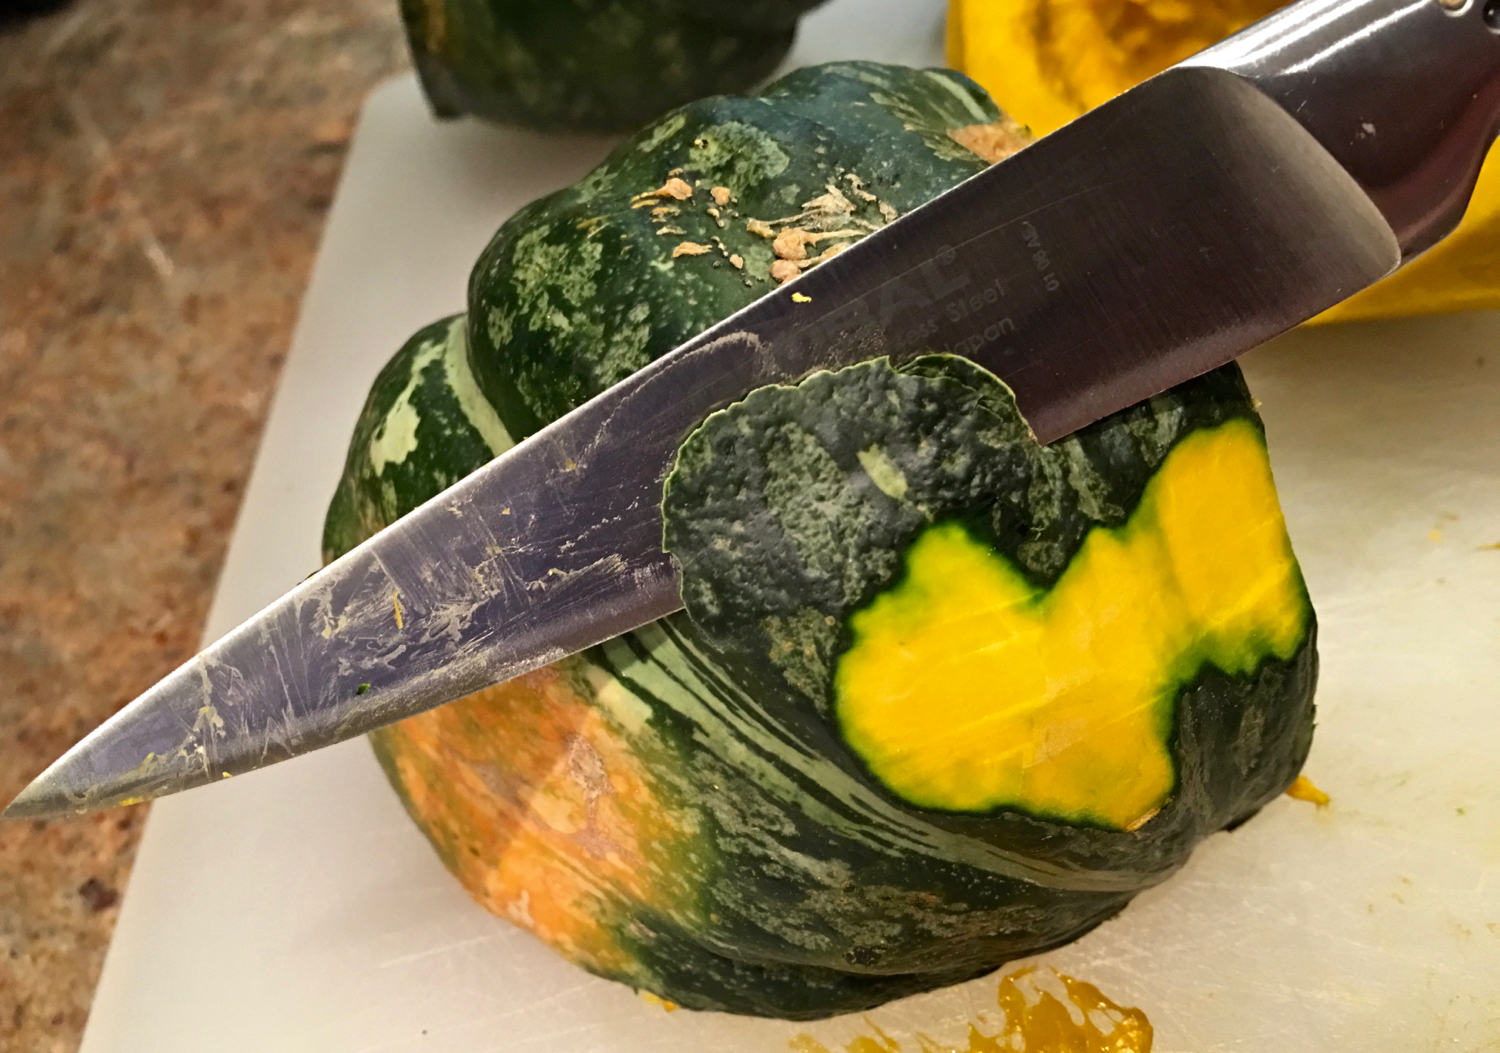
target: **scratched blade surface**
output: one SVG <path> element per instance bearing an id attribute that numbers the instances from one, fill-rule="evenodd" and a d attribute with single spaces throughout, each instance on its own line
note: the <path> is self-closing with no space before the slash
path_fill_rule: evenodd
<path id="1" fill-rule="evenodd" d="M 1176 68 L 1105 105 L 819 266 L 550 426 L 328 567 L 167 677 L 79 744 L 18 797 L 5 814 L 18 817 L 97 807 L 186 789 L 332 744 L 529 670 L 679 609 L 678 572 L 661 548 L 661 485 L 683 438 L 707 415 L 763 385 L 877 356 L 946 351 L 971 357 L 1009 383 L 1039 438 L 1047 442 L 1222 363 L 1370 284 L 1398 265 L 1397 240 L 1367 197 L 1295 121 L 1244 81 L 1209 68 Z"/>

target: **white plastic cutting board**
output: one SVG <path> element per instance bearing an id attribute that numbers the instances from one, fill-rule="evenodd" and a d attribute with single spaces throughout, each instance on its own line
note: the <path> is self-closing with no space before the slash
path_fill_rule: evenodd
<path id="1" fill-rule="evenodd" d="M 1083 940 L 1042 959 L 1149 1015 L 1160 1051 L 1472 1051 L 1500 1049 L 1500 548 L 1500 486 L 1500 315 L 1476 315 L 1298 333 L 1252 354 L 1243 362 L 1263 406 L 1285 511 L 1320 616 L 1323 664 L 1317 737 L 1307 772 L 1334 798 L 1330 810 L 1282 798 L 1237 832 L 1208 840 L 1184 871 Z M 993 977 L 817 1026 L 662 1010 L 566 964 L 529 936 L 473 906 L 406 818 L 362 740 L 154 805 L 82 1046 L 84 1053 L 342 1053 L 348 1051 L 618 1053 L 786 1053 L 789 1038 L 808 1032 L 833 1049 L 876 1024 L 911 1053 L 916 1032 L 963 1048 L 969 1019 L 996 1015 Z M 462 308 L 466 273 L 499 221 L 530 199 L 575 180 L 604 155 L 609 143 L 431 122 L 410 77 L 380 88 L 367 105 L 338 194 L 205 635 L 214 639 L 317 567 L 320 524 L 360 402 L 380 364 L 419 325 Z M 796 62 L 855 57 L 937 64 L 942 0 L 836 0 L 806 20 Z"/>

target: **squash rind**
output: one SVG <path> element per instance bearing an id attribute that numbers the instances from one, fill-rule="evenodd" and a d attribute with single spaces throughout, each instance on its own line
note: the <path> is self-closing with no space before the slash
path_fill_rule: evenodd
<path id="1" fill-rule="evenodd" d="M 701 100 L 677 111 L 623 144 L 583 181 L 525 207 L 498 231 L 472 271 L 469 288 L 471 358 L 478 383 L 513 435 L 523 437 L 774 288 L 775 241 L 750 227 L 772 232 L 794 226 L 816 234 L 876 229 L 985 168 L 986 162 L 953 140 L 951 131 L 1001 120 L 999 109 L 970 80 L 953 72 L 904 70 L 872 63 L 840 63 L 795 71 L 753 98 L 725 97 Z M 675 198 L 663 190 L 671 178 L 679 178 L 691 195 Z M 704 247 L 704 253 L 683 254 L 683 246 Z M 863 233 L 827 240 L 852 243 Z"/>

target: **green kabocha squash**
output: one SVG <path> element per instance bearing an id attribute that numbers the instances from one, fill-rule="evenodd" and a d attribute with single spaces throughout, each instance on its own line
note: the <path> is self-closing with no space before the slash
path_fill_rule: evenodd
<path id="1" fill-rule="evenodd" d="M 1087 932 L 1179 867 L 1198 840 L 1244 820 L 1294 781 L 1311 742 L 1315 620 L 1287 539 L 1254 406 L 1236 367 L 1220 369 L 1044 448 L 1037 446 L 1003 383 L 965 359 L 931 354 L 898 364 L 881 359 L 755 391 L 687 435 L 663 496 L 664 542 L 683 567 L 685 611 L 577 656 L 375 733 L 375 750 L 406 808 L 477 900 L 588 969 L 686 1006 L 802 1019 L 858 1009 L 971 977 Z M 325 554 L 332 559 L 552 419 L 823 257 L 972 174 L 1022 138 L 978 88 L 956 73 L 846 63 L 796 72 L 757 97 L 694 102 L 627 142 L 582 183 L 534 203 L 504 225 L 472 272 L 468 312 L 418 332 L 380 374 L 360 420 L 327 522 Z"/>
<path id="2" fill-rule="evenodd" d="M 791 47 L 799 17 L 822 0 L 401 0 L 401 10 L 414 62 L 429 102 L 440 116 L 472 115 L 547 129 L 632 130 L 676 106 L 713 93 L 745 91 L 770 74 Z"/>

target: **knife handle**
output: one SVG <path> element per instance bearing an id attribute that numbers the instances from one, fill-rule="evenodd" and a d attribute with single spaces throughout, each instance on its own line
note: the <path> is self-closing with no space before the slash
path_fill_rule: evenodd
<path id="1" fill-rule="evenodd" d="M 1404 261 L 1432 246 L 1456 227 L 1467 206 L 1486 153 L 1500 126 L 1500 4 L 1492 0 L 1300 0 L 1183 63 L 1224 69 L 1250 81 L 1302 124 L 1358 183 L 1389 222 L 1401 247 Z"/>

